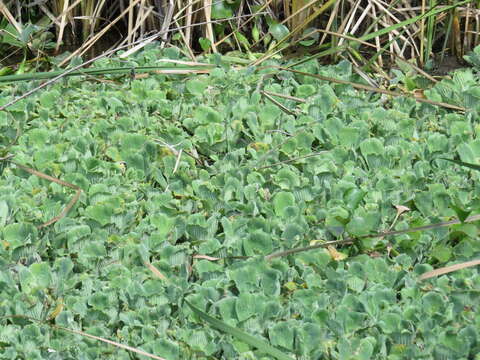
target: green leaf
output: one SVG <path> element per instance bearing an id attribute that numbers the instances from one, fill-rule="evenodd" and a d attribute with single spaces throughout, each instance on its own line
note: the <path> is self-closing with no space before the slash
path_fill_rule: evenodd
<path id="1" fill-rule="evenodd" d="M 426 294 L 425 294 L 422 299 L 422 304 L 426 313 L 430 315 L 437 314 L 441 314 L 445 307 L 445 299 L 439 294 L 434 292 L 430 292 Z"/>
<path id="2" fill-rule="evenodd" d="M 233 16 L 233 13 L 231 8 L 227 5 L 226 5 L 224 0 L 219 0 L 221 1 L 216 0 L 211 6 L 211 13 L 212 19 L 220 19 L 229 18 Z"/>
<path id="3" fill-rule="evenodd" d="M 281 114 L 281 110 L 276 106 L 272 104 L 267 104 L 263 106 L 262 106 L 259 112 L 258 111 L 258 116 L 260 124 L 261 125 L 263 130 L 268 130 L 273 129 L 273 128 L 277 119 Z"/>
<path id="4" fill-rule="evenodd" d="M 278 296 L 280 293 L 280 281 L 279 283 L 280 275 L 280 271 L 273 269 L 266 268 L 268 269 L 264 269 L 261 275 L 261 285 L 265 295 L 268 296 Z"/>
<path id="5" fill-rule="evenodd" d="M 202 37 L 199 38 L 199 43 L 203 51 L 208 52 L 211 47 L 211 41 L 209 39 Z"/>
<path id="6" fill-rule="evenodd" d="M 2 200 L 1 202 L 0 200 L 0 228 L 3 228 L 5 225 L 6 224 L 9 211 L 9 208 L 7 202 Z"/>
<path id="7" fill-rule="evenodd" d="M 154 215 L 150 218 L 151 223 L 156 227 L 158 231 L 157 231 L 156 235 L 163 237 L 167 236 L 168 234 L 172 229 L 174 225 L 174 219 L 173 219 L 168 216 L 164 214 L 159 213 Z"/>
<path id="8" fill-rule="evenodd" d="M 195 314 L 215 328 L 232 336 L 254 347 L 263 352 L 272 356 L 277 359 L 282 360 L 293 360 L 293 359 L 277 349 L 265 342 L 256 337 L 244 332 L 237 328 L 230 326 L 226 324 L 222 321 L 210 316 L 194 306 L 185 299 L 185 302 L 192 310 Z"/>
<path id="9" fill-rule="evenodd" d="M 206 81 L 202 81 L 197 79 L 191 79 L 186 82 L 186 87 L 189 92 L 194 95 L 200 96 L 204 94 L 204 92 L 208 85 Z"/>
<path id="10" fill-rule="evenodd" d="M 367 139 L 360 144 L 360 148 L 362 153 L 364 156 L 373 155 L 379 155 L 383 154 L 384 150 L 384 146 L 383 144 L 379 139 L 375 138 L 369 138 L 371 139 Z"/>
<path id="11" fill-rule="evenodd" d="M 301 84 L 303 85 L 299 85 L 296 90 L 296 95 L 297 97 L 306 98 L 316 93 L 317 90 L 316 90 L 315 86 L 314 86 L 310 84 Z"/>
<path id="12" fill-rule="evenodd" d="M 227 297 L 222 299 L 215 304 L 218 308 L 221 316 L 225 323 L 232 326 L 237 324 L 237 320 L 236 316 L 235 305 L 236 299 L 233 297 Z"/>
<path id="13" fill-rule="evenodd" d="M 107 204 L 97 204 L 92 206 L 88 206 L 85 211 L 86 216 L 98 222 L 103 226 L 111 222 L 111 218 L 113 214 L 113 208 Z"/>
<path id="14" fill-rule="evenodd" d="M 432 250 L 432 256 L 441 262 L 446 262 L 451 258 L 452 254 L 452 249 L 450 246 L 440 245 L 436 245 Z"/>
<path id="15" fill-rule="evenodd" d="M 457 151 L 461 160 L 464 164 L 472 164 L 475 160 L 475 156 L 473 152 L 473 151 L 469 145 L 465 143 L 461 143 L 457 148 Z"/>
<path id="16" fill-rule="evenodd" d="M 179 357 L 180 353 L 178 344 L 177 344 L 166 339 L 159 339 L 157 340 L 156 340 L 152 347 L 153 351 L 153 353 L 165 358 L 166 359 L 171 360 L 175 360 L 179 359 Z"/>
<path id="17" fill-rule="evenodd" d="M 235 308 L 238 320 L 242 322 L 242 321 L 246 320 L 256 314 L 257 307 L 256 305 L 258 297 L 252 294 L 243 292 L 238 297 L 235 304 Z"/>
<path id="18" fill-rule="evenodd" d="M 203 105 L 201 105 L 196 108 L 195 114 L 195 118 L 200 124 L 207 125 L 213 122 L 214 123 L 219 123 L 223 121 L 223 118 L 221 114 L 216 110 L 210 107 Z"/>
<path id="19" fill-rule="evenodd" d="M 278 41 L 282 39 L 288 35 L 289 34 L 289 30 L 285 25 L 281 24 L 274 24 L 269 27 L 269 33 Z"/>
<path id="20" fill-rule="evenodd" d="M 252 37 L 255 42 L 258 42 L 260 37 L 260 34 L 256 24 L 255 23 L 252 29 Z"/>
<path id="21" fill-rule="evenodd" d="M 32 224 L 24 223 L 15 223 L 6 225 L 3 229 L 3 239 L 8 245 L 11 249 L 15 249 L 22 246 L 33 243 L 36 239 L 38 233 L 36 228 Z"/>
<path id="22" fill-rule="evenodd" d="M 282 347 L 293 351 L 294 343 L 294 329 L 290 323 L 286 322 L 279 322 L 272 327 L 269 331 L 269 336 L 273 345 Z"/>
<path id="23" fill-rule="evenodd" d="M 286 216 L 286 209 L 295 205 L 295 198 L 293 194 L 289 192 L 285 192 L 284 191 L 277 193 L 273 200 L 275 212 L 277 216 L 284 217 Z"/>
<path id="24" fill-rule="evenodd" d="M 52 279 L 51 272 L 50 268 L 48 264 L 43 262 L 44 263 L 36 263 L 31 265 L 30 267 L 30 271 L 37 285 L 38 286 L 42 288 L 47 288 L 50 284 Z"/>
<path id="25" fill-rule="evenodd" d="M 465 210 L 458 206 L 454 205 L 451 204 L 450 206 L 455 212 L 459 220 L 463 223 L 470 215 L 472 211 L 470 209 L 469 211 Z"/>
<path id="26" fill-rule="evenodd" d="M 272 235 L 268 234 L 261 230 L 256 230 L 249 236 L 244 240 L 244 249 L 247 256 L 253 256 L 257 254 L 263 255 L 267 255 L 273 251 Z"/>
<path id="27" fill-rule="evenodd" d="M 385 313 L 387 314 L 383 315 L 381 319 L 379 324 L 384 332 L 387 334 L 390 334 L 399 330 L 399 327 L 402 319 L 401 319 L 400 315 L 399 315 L 395 313 Z"/>
<path id="28" fill-rule="evenodd" d="M 436 133 L 429 135 L 427 139 L 427 145 L 430 152 L 442 152 L 444 153 L 448 151 L 448 139 L 445 135 L 437 133 Z"/>

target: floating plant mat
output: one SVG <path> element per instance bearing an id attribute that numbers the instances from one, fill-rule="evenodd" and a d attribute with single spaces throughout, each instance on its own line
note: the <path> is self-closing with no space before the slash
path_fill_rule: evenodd
<path id="1" fill-rule="evenodd" d="M 106 75 L 100 78 L 71 77 L 49 86 L 0 112 L 0 143 L 2 150 L 0 186 L 0 358 L 41 358 L 130 359 L 131 348 L 166 359 L 252 359 L 263 358 L 334 359 L 415 358 L 427 353 L 436 358 L 470 358 L 480 352 L 477 302 L 480 284 L 477 267 L 471 266 L 420 282 L 420 275 L 438 268 L 478 259 L 480 249 L 477 222 L 461 221 L 443 226 L 427 226 L 477 214 L 478 172 L 460 163 L 478 164 L 480 149 L 478 118 L 480 86 L 474 69 L 460 71 L 423 93 L 428 100 L 451 104 L 449 108 L 355 88 L 347 82 L 363 83 L 347 62 L 321 68 L 314 60 L 295 67 L 297 73 L 275 67 L 290 65 L 273 61 L 260 68 L 234 68 L 214 56 L 208 74 L 153 74 L 143 79 Z M 178 52 L 151 47 L 130 60 L 131 66 L 157 66 L 160 56 L 179 59 Z M 34 82 L 3 85 L 0 106 L 32 89 Z M 113 68 L 126 66 L 124 60 L 103 59 L 95 66 Z M 311 250 L 264 258 L 279 252 L 309 246 Z M 335 83 L 308 76 L 304 72 L 344 81 Z M 370 236 L 385 231 L 397 233 L 383 236 Z M 400 231 L 425 226 L 420 232 Z"/>

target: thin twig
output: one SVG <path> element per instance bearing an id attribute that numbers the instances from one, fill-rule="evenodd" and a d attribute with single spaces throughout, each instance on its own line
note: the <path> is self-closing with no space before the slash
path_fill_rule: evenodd
<path id="1" fill-rule="evenodd" d="M 89 334 L 85 332 L 78 330 L 71 329 L 52 324 L 35 318 L 23 315 L 9 315 L 0 317 L 0 319 L 17 318 L 25 319 L 48 325 L 49 326 L 54 329 L 60 330 L 68 332 L 86 337 L 103 342 L 128 351 L 134 352 L 141 355 L 154 359 L 159 360 L 166 360 L 166 359 L 136 348 L 126 345 L 101 337 Z"/>
<path id="2" fill-rule="evenodd" d="M 295 101 L 301 103 L 306 103 L 306 100 L 304 99 L 288 95 L 278 93 L 262 90 L 261 89 L 261 93 L 267 94 L 273 96 L 284 98 L 286 99 Z"/>
<path id="3" fill-rule="evenodd" d="M 255 168 L 256 171 L 272 167 L 279 165 L 282 165 L 287 163 L 294 162 L 299 160 L 316 156 L 329 152 L 330 151 L 320 151 L 320 152 L 308 154 L 306 155 L 290 159 L 274 163 L 275 164 L 266 165 L 261 167 Z"/>
<path id="4" fill-rule="evenodd" d="M 270 260 L 274 258 L 315 249 L 320 248 L 326 247 L 333 244 L 343 244 L 352 243 L 358 240 L 368 238 L 378 238 L 388 236 L 395 236 L 412 232 L 422 231 L 440 227 L 445 227 L 453 225 L 462 223 L 459 219 L 455 219 L 450 221 L 442 222 L 403 230 L 380 232 L 374 234 L 362 236 L 355 238 L 348 238 L 343 240 L 333 241 L 300 248 L 295 248 L 283 251 L 276 252 L 269 255 L 265 256 L 265 260 Z M 467 218 L 464 222 L 466 223 L 480 220 L 480 214 L 476 214 Z"/>
<path id="5" fill-rule="evenodd" d="M 434 277 L 449 273 L 455 271 L 466 268 L 478 265 L 480 265 L 480 259 L 476 259 L 478 260 L 474 260 L 461 263 L 448 266 L 436 269 L 422 274 L 419 278 L 419 280 L 425 280 Z"/>
<path id="6" fill-rule="evenodd" d="M 356 83 L 344 80 L 328 77 L 322 75 L 309 73 L 291 69 L 283 67 L 272 66 L 281 70 L 290 71 L 302 75 L 317 78 L 324 81 L 336 83 L 345 85 L 349 85 L 357 89 L 375 92 L 385 94 L 391 96 L 397 97 L 404 96 L 408 97 L 416 101 L 446 108 L 462 112 L 466 112 L 466 108 L 442 102 L 439 102 L 423 98 L 409 96 L 408 94 L 397 92 Z"/>
<path id="7" fill-rule="evenodd" d="M 271 96 L 263 91 L 260 92 L 269 100 L 274 104 L 279 107 L 282 111 L 290 115 L 294 116 L 297 114 L 286 107 Z"/>
<path id="8" fill-rule="evenodd" d="M 73 184 L 64 181 L 41 172 L 25 166 L 16 162 L 10 161 L 13 164 L 19 168 L 31 174 L 52 182 L 56 183 L 62 186 L 68 187 L 76 191 L 74 196 L 63 210 L 58 215 L 44 223 L 38 226 L 36 226 L 40 229 L 46 227 L 58 221 L 66 216 L 67 214 L 79 199 L 81 194 L 82 190 L 81 188 Z M 11 158 L 13 156 L 7 156 L 7 158 Z"/>

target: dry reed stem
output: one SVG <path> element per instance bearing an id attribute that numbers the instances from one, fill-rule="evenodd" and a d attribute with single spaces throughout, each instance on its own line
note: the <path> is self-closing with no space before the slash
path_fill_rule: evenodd
<path id="1" fill-rule="evenodd" d="M 66 10 L 67 9 L 69 4 L 69 0 L 64 0 L 62 14 L 59 28 L 59 32 L 57 37 L 57 41 L 55 49 L 57 53 L 59 49 L 63 39 L 63 35 L 66 24 L 66 19 L 67 15 Z"/>
<path id="2" fill-rule="evenodd" d="M 419 277 L 419 280 L 425 280 L 430 278 L 435 277 L 455 271 L 474 266 L 479 265 L 480 265 L 480 259 L 476 259 L 478 260 L 474 260 L 444 267 L 427 272 L 423 274 Z"/>
<path id="3" fill-rule="evenodd" d="M 5 16 L 9 23 L 13 25 L 19 34 L 22 32 L 22 27 L 16 20 L 2 0 L 0 0 L 0 13 L 1 13 Z"/>
<path id="4" fill-rule="evenodd" d="M 63 66 L 75 56 L 79 55 L 80 56 L 83 54 L 110 29 L 114 25 L 125 16 L 126 13 L 137 4 L 141 0 L 132 0 L 129 6 L 125 10 L 103 29 L 94 36 L 88 40 L 79 48 L 71 54 L 64 59 L 58 66 Z M 132 46 L 132 43 L 128 45 Z"/>
<path id="5" fill-rule="evenodd" d="M 143 11 L 139 11 L 139 13 L 133 29 L 131 30 L 133 35 L 140 28 L 151 14 L 153 10 L 153 6 L 146 9 L 148 10 Z M 124 44 L 128 44 L 128 46 L 131 46 L 131 42 L 128 36 L 127 38 L 123 40 L 120 44 L 120 46 L 123 46 Z M 144 0 L 139 0 L 142 1 Z"/>
<path id="6" fill-rule="evenodd" d="M 212 0 L 204 0 L 204 11 L 205 19 L 207 23 L 206 28 L 206 36 L 209 41 L 210 41 L 212 50 L 215 54 L 217 52 L 217 48 L 215 44 L 215 41 L 213 29 L 211 21 L 211 14 L 212 10 L 211 8 L 212 4 Z"/>

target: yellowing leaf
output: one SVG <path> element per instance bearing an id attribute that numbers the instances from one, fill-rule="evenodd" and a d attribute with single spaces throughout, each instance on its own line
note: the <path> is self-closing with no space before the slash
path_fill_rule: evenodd
<path id="1" fill-rule="evenodd" d="M 297 290 L 297 284 L 295 282 L 291 281 L 290 281 L 286 283 L 285 282 L 284 287 L 289 291 L 293 291 Z"/>
<path id="2" fill-rule="evenodd" d="M 47 319 L 50 320 L 52 320 L 56 318 L 62 311 L 64 307 L 63 298 L 59 298 L 57 304 L 55 308 L 50 314 Z"/>
<path id="3" fill-rule="evenodd" d="M 328 246 L 327 249 L 329 253 L 333 260 L 338 261 L 344 260 L 344 259 L 348 257 L 347 255 L 339 252 L 332 246 Z"/>

